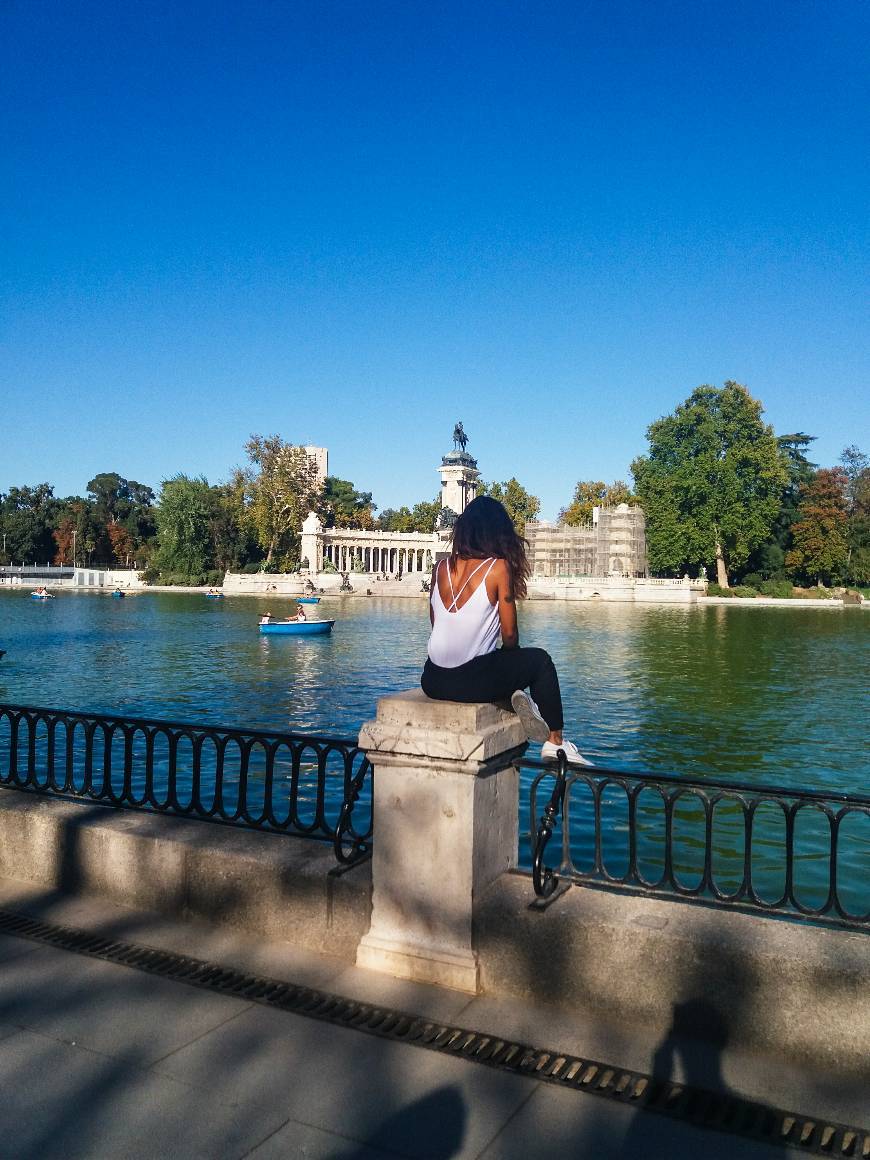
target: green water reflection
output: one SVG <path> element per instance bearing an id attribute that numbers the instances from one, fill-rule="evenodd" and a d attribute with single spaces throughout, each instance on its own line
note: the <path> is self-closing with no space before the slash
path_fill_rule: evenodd
<path id="1" fill-rule="evenodd" d="M 596 763 L 613 768 L 858 793 L 868 793 L 867 683 L 870 613 L 860 610 L 736 607 L 674 608 L 594 603 L 528 602 L 521 610 L 521 639 L 551 651 L 563 685 L 567 732 Z M 320 607 L 338 622 L 330 638 L 260 638 L 256 621 L 267 608 L 279 613 L 293 602 L 240 597 L 211 602 L 198 595 L 149 592 L 114 601 L 106 594 L 61 592 L 53 602 L 32 602 L 25 591 L 0 593 L 0 700 L 4 701 L 354 737 L 384 693 L 417 686 L 429 629 L 424 600 L 333 598 Z M 744 868 L 743 827 L 735 807 L 724 801 L 715 810 L 713 864 L 720 890 L 737 889 Z M 808 904 L 825 897 L 828 875 L 824 818 L 801 815 L 798 829 Z M 703 869 L 704 817 L 697 801 L 685 800 L 675 813 L 679 877 L 690 886 Z M 841 874 L 847 890 L 866 896 L 870 850 L 867 819 L 850 818 L 842 830 Z M 764 868 L 765 895 L 781 891 L 782 818 L 762 807 L 753 844 L 753 862 Z M 643 822 L 639 855 L 651 880 L 661 874 L 663 839 L 660 801 L 646 800 L 637 807 Z M 617 793 L 607 800 L 604 852 L 615 875 L 626 860 L 627 808 Z M 575 853 L 578 863 L 590 853 L 580 838 Z M 578 801 L 574 824 L 584 813 Z"/>

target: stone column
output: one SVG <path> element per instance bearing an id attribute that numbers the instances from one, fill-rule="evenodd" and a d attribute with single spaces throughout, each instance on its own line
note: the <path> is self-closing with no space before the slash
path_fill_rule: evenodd
<path id="1" fill-rule="evenodd" d="M 323 526 L 315 513 L 310 512 L 302 524 L 300 554 L 302 558 L 307 558 L 309 562 L 309 570 L 314 573 L 320 572 L 322 561 L 322 538 Z"/>
<path id="2" fill-rule="evenodd" d="M 518 831 L 518 758 L 525 749 L 526 735 L 516 715 L 488 703 L 464 704 L 429 700 L 419 689 L 380 699 L 375 720 L 364 723 L 358 740 L 374 767 L 373 905 L 371 927 L 358 946 L 357 964 L 399 977 L 433 983 L 472 993 L 479 991 L 479 972 L 474 940 L 474 908 L 489 885 L 516 864 Z"/>

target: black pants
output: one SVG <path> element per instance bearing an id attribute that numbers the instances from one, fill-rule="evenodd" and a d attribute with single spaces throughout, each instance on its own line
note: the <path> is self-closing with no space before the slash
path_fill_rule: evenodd
<path id="1" fill-rule="evenodd" d="M 563 726 L 563 710 L 557 673 L 549 654 L 542 648 L 522 647 L 512 649 L 500 649 L 475 658 L 460 666 L 453 668 L 440 667 L 427 659 L 421 679 L 421 686 L 425 694 L 434 699 L 455 701 L 464 703 L 507 700 L 515 690 L 528 688 L 550 730 L 561 730 Z"/>

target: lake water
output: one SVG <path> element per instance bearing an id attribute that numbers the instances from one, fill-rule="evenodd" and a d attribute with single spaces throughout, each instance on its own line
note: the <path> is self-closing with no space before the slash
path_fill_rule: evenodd
<path id="1" fill-rule="evenodd" d="M 869 613 L 861 610 L 728 606 L 674 607 L 549 602 L 529 602 L 520 608 L 521 641 L 545 647 L 555 660 L 563 688 L 567 733 L 599 766 L 866 795 L 870 781 L 870 753 L 867 746 Z M 0 592 L 0 702 L 355 738 L 383 693 L 417 687 L 429 633 L 425 600 L 326 598 L 320 612 L 338 621 L 331 637 L 266 637 L 257 633 L 258 617 L 296 607 L 291 601 L 242 596 L 209 601 L 201 595 L 147 591 L 118 600 L 106 593 L 60 592 L 53 601 L 33 602 L 25 592 Z M 855 815 L 844 829 L 839 868 L 843 900 L 855 914 L 870 906 L 870 818 Z M 829 836 L 822 816 L 810 812 L 796 830 L 805 903 L 820 906 L 827 892 Z M 720 889 L 737 889 L 743 871 L 742 818 L 734 809 L 717 823 L 714 852 Z M 773 899 L 783 881 L 782 817 L 772 806 L 753 848 L 753 862 Z M 692 879 L 701 873 L 703 816 L 696 802 L 686 801 L 675 817 L 677 867 Z M 661 809 L 640 802 L 639 852 L 650 859 L 649 878 L 663 856 Z M 602 822 L 611 872 L 619 874 L 627 830 L 624 803 L 616 803 Z M 592 856 L 592 830 L 581 825 L 571 839 L 576 866 Z M 520 832 L 527 834 L 529 772 L 524 771 Z M 521 860 L 528 865 L 528 841 L 522 840 Z"/>
<path id="2" fill-rule="evenodd" d="M 866 793 L 870 784 L 870 753 L 867 742 L 870 614 L 862 610 L 731 607 L 667 607 L 530 601 L 520 608 L 521 642 L 546 647 L 555 660 L 563 688 L 567 734 L 596 762 L 612 767 Z M 332 636 L 307 638 L 263 637 L 257 631 L 258 617 L 269 607 L 277 616 L 293 602 L 242 596 L 215 601 L 193 594 L 142 592 L 118 601 L 106 593 L 62 592 L 52 601 L 31 601 L 26 592 L 0 592 L 0 696 L 6 702 L 354 737 L 383 693 L 417 686 L 429 632 L 424 600 L 333 598 L 322 601 L 320 613 L 338 619 Z"/>

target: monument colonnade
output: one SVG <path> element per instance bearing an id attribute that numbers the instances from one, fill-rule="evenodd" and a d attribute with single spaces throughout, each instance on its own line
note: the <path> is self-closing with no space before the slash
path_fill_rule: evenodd
<path id="1" fill-rule="evenodd" d="M 309 547 L 310 555 L 304 549 L 302 554 L 309 562 L 309 569 L 320 571 L 328 561 L 338 572 L 391 573 L 430 573 L 440 543 L 434 533 L 387 533 L 380 531 L 330 529 L 313 533 L 320 542 Z M 320 568 L 313 568 L 313 561 L 319 558 Z"/>

